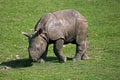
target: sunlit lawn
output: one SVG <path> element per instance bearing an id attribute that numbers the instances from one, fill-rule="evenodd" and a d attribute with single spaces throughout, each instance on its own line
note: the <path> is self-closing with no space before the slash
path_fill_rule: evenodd
<path id="1" fill-rule="evenodd" d="M 120 75 L 119 77 L 120 71 L 120 4 L 119 6 L 120 1 L 118 0 L 0 0 L 0 64 L 0 80 L 120 80 Z M 70 58 L 67 62 L 61 64 L 58 61 L 52 50 L 52 45 L 49 46 L 49 49 L 46 63 L 30 63 L 28 59 L 28 55 L 27 48 L 28 45 L 27 38 L 22 35 L 21 33 L 22 31 L 32 33 L 34 26 L 39 19 L 42 15 L 49 12 L 53 12 L 58 10 L 62 10 L 63 9 L 74 9 L 78 11 L 85 16 L 88 21 L 89 25 L 88 40 L 90 42 L 89 55 L 90 59 L 89 60 L 85 60 L 74 62 L 72 60 L 73 55 L 74 57 L 75 51 L 75 45 L 70 44 L 65 46 L 63 50 L 64 54 Z"/>

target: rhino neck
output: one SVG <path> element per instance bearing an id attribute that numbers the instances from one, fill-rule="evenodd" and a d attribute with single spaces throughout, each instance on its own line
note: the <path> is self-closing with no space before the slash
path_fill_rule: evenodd
<path id="1" fill-rule="evenodd" d="M 49 39 L 47 38 L 45 34 L 40 34 L 40 38 L 41 37 L 48 43 L 49 43 Z"/>

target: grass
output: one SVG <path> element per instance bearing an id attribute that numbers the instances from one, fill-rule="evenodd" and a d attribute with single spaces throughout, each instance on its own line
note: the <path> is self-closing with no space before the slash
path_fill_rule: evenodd
<path id="1" fill-rule="evenodd" d="M 119 6 L 120 1 L 118 0 L 38 0 L 11 0 L 13 1 L 7 0 L 0 0 L 0 54 L 0 80 L 120 80 L 120 75 L 119 77 L 120 71 L 120 27 L 119 29 L 120 23 L 120 4 Z M 27 47 L 28 45 L 26 37 L 24 37 L 21 33 L 22 31 L 29 32 L 31 33 L 37 21 L 44 14 L 49 12 L 53 12 L 58 10 L 62 10 L 63 9 L 74 9 L 79 11 L 79 12 L 85 16 L 89 23 L 89 30 L 88 34 L 89 36 L 88 41 L 90 42 L 89 55 L 91 59 L 89 60 L 84 60 L 76 62 L 74 62 L 70 59 L 66 62 L 62 64 L 58 62 L 52 50 L 52 45 L 50 45 L 47 60 L 47 62 L 42 64 L 36 63 L 30 63 L 27 58 L 28 58 Z M 65 55 L 70 57 L 71 59 L 74 55 L 75 51 L 75 45 L 69 44 L 64 47 L 63 51 Z"/>

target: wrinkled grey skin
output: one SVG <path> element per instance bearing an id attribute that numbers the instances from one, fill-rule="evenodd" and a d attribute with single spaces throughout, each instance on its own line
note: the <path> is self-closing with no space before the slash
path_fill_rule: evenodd
<path id="1" fill-rule="evenodd" d="M 33 34 L 29 34 L 24 32 L 22 33 L 27 36 L 29 41 L 29 45 L 28 50 L 29 54 L 29 58 L 34 61 L 43 62 L 45 61 L 48 49 L 48 45 L 52 43 L 54 44 L 54 52 L 57 57 L 58 58 L 60 62 L 65 62 L 67 59 L 65 55 L 63 55 L 62 48 L 63 48 L 63 44 L 71 43 L 76 44 L 76 53 L 74 58 L 72 59 L 75 61 L 80 60 L 87 59 L 89 58 L 87 54 L 88 44 L 87 40 L 86 42 L 88 28 L 88 24 L 85 18 L 78 12 L 74 10 L 62 10 L 53 13 L 49 13 L 43 16 L 42 17 L 37 23 L 35 26 L 34 32 Z"/>

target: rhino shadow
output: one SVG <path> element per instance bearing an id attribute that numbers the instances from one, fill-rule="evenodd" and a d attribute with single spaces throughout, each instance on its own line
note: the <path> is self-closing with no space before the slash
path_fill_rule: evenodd
<path id="1" fill-rule="evenodd" d="M 14 60 L 3 62 L 0 64 L 1 66 L 5 66 L 13 68 L 18 68 L 29 67 L 33 65 L 29 59 L 16 59 L 18 60 Z"/>
<path id="2" fill-rule="evenodd" d="M 59 58 L 50 56 L 46 58 L 46 62 L 48 62 L 59 63 L 58 59 Z M 67 60 L 72 60 L 74 58 L 68 57 L 67 56 Z"/>
<path id="3" fill-rule="evenodd" d="M 56 63 L 58 59 L 56 58 L 58 57 L 48 56 L 47 55 L 46 62 L 51 62 Z"/>
<path id="4" fill-rule="evenodd" d="M 0 66 L 5 66 L 13 68 L 21 68 L 30 67 L 34 64 L 32 63 L 38 63 L 36 62 L 32 62 L 28 59 L 27 58 L 25 59 L 18 59 L 4 62 L 1 63 Z M 48 56 L 46 59 L 46 62 L 58 63 L 58 61 L 57 57 Z M 39 64 L 40 64 L 40 63 L 39 62 Z"/>
<path id="5" fill-rule="evenodd" d="M 32 63 L 38 63 L 36 62 L 32 62 L 28 59 L 16 59 L 18 60 L 14 60 L 3 62 L 1 63 L 0 66 L 6 66 L 12 68 L 21 68 L 30 67 L 34 64 Z M 46 58 L 46 62 L 59 63 L 57 57 L 54 57 L 50 56 Z M 67 56 L 67 60 L 72 60 L 72 58 L 68 58 Z M 40 63 L 39 62 L 39 64 L 40 64 Z"/>

